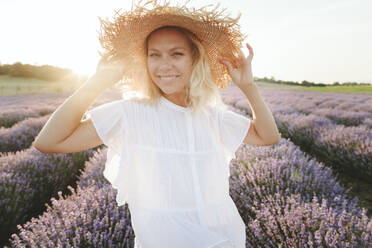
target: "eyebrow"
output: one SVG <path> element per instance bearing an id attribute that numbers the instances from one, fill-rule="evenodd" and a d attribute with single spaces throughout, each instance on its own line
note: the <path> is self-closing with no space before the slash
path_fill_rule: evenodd
<path id="1" fill-rule="evenodd" d="M 178 49 L 182 49 L 185 50 L 185 48 L 181 47 L 174 47 L 170 49 L 170 51 Z M 149 51 L 151 50 L 158 51 L 160 51 L 154 48 L 150 48 Z"/>

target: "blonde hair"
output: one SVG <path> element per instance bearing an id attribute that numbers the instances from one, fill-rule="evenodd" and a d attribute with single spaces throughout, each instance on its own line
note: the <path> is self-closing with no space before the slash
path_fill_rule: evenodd
<path id="1" fill-rule="evenodd" d="M 176 26 L 163 26 L 152 31 L 147 37 L 143 45 L 145 46 L 143 57 L 139 59 L 144 68 L 131 68 L 132 80 L 126 82 L 122 89 L 122 95 L 123 99 L 136 98 L 137 100 L 147 104 L 153 104 L 159 100 L 161 96 L 161 91 L 157 85 L 152 80 L 147 69 L 147 62 L 146 64 L 148 40 L 153 33 L 161 29 L 171 28 L 183 33 L 191 44 L 193 61 L 189 87 L 186 90 L 186 106 L 191 108 L 193 112 L 205 106 L 209 105 L 214 107 L 227 108 L 221 98 L 218 87 L 213 80 L 208 62 L 206 56 L 204 47 L 197 37 L 190 31 L 184 28 Z"/>

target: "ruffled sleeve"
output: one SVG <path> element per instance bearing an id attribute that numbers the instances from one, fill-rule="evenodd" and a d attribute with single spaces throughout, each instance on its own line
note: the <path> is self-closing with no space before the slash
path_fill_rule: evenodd
<path id="1" fill-rule="evenodd" d="M 117 191 L 116 199 L 119 206 L 123 205 L 128 201 L 127 169 L 124 161 L 127 156 L 125 152 L 125 134 L 124 130 L 125 122 L 129 119 L 126 117 L 128 110 L 127 112 L 128 104 L 123 100 L 118 100 L 100 105 L 85 112 L 86 119 L 91 119 L 98 135 L 101 139 L 104 145 L 108 147 L 106 157 L 105 167 L 103 173 L 104 177 L 108 180 Z"/>
<path id="2" fill-rule="evenodd" d="M 103 143 L 109 148 L 113 150 L 119 154 L 123 145 L 124 135 L 122 127 L 123 109 L 123 100 L 118 100 L 107 103 L 103 104 L 91 109 L 86 112 L 86 118 L 91 119 L 99 137 L 100 137 Z"/>
<path id="3" fill-rule="evenodd" d="M 227 156 L 227 160 L 229 161 L 234 158 L 235 160 L 236 156 L 235 153 L 240 146 L 243 142 L 248 132 L 250 126 L 251 120 L 247 117 L 241 114 L 236 113 L 228 109 L 219 109 L 218 114 L 219 133 L 220 135 L 221 141 L 225 149 Z"/>

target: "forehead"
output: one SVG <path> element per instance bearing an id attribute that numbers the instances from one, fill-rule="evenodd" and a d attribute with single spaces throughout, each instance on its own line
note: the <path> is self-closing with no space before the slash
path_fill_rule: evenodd
<path id="1" fill-rule="evenodd" d="M 148 42 L 148 48 L 166 47 L 171 45 L 175 45 L 186 48 L 190 45 L 189 42 L 188 38 L 181 32 L 177 30 L 169 28 L 165 29 L 161 29 L 156 31 L 150 35 Z"/>

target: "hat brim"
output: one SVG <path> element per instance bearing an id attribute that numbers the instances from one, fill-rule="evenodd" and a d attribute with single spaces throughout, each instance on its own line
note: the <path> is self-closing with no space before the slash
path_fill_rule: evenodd
<path id="1" fill-rule="evenodd" d="M 245 37 L 240 31 L 240 27 L 238 23 L 240 15 L 236 19 L 226 16 L 222 16 L 222 12 L 216 11 L 217 7 L 213 11 L 208 11 L 203 7 L 199 9 L 189 9 L 186 5 L 170 7 L 168 2 L 161 6 L 155 1 L 149 1 L 143 6 L 136 5 L 134 9 L 121 13 L 117 11 L 113 21 L 104 20 L 100 19 L 101 25 L 99 40 L 106 53 L 114 59 L 123 60 L 128 60 L 131 66 L 143 66 L 143 59 L 146 57 L 145 44 L 146 37 L 155 29 L 165 26 L 176 26 L 184 28 L 196 35 L 205 48 L 207 58 L 211 71 L 212 77 L 215 81 L 218 87 L 224 88 L 228 85 L 231 79 L 225 66 L 219 63 L 219 59 L 224 58 L 232 61 L 235 65 L 239 65 L 242 54 L 240 48 Z M 154 4 L 151 9 L 144 8 L 150 3 Z"/>

